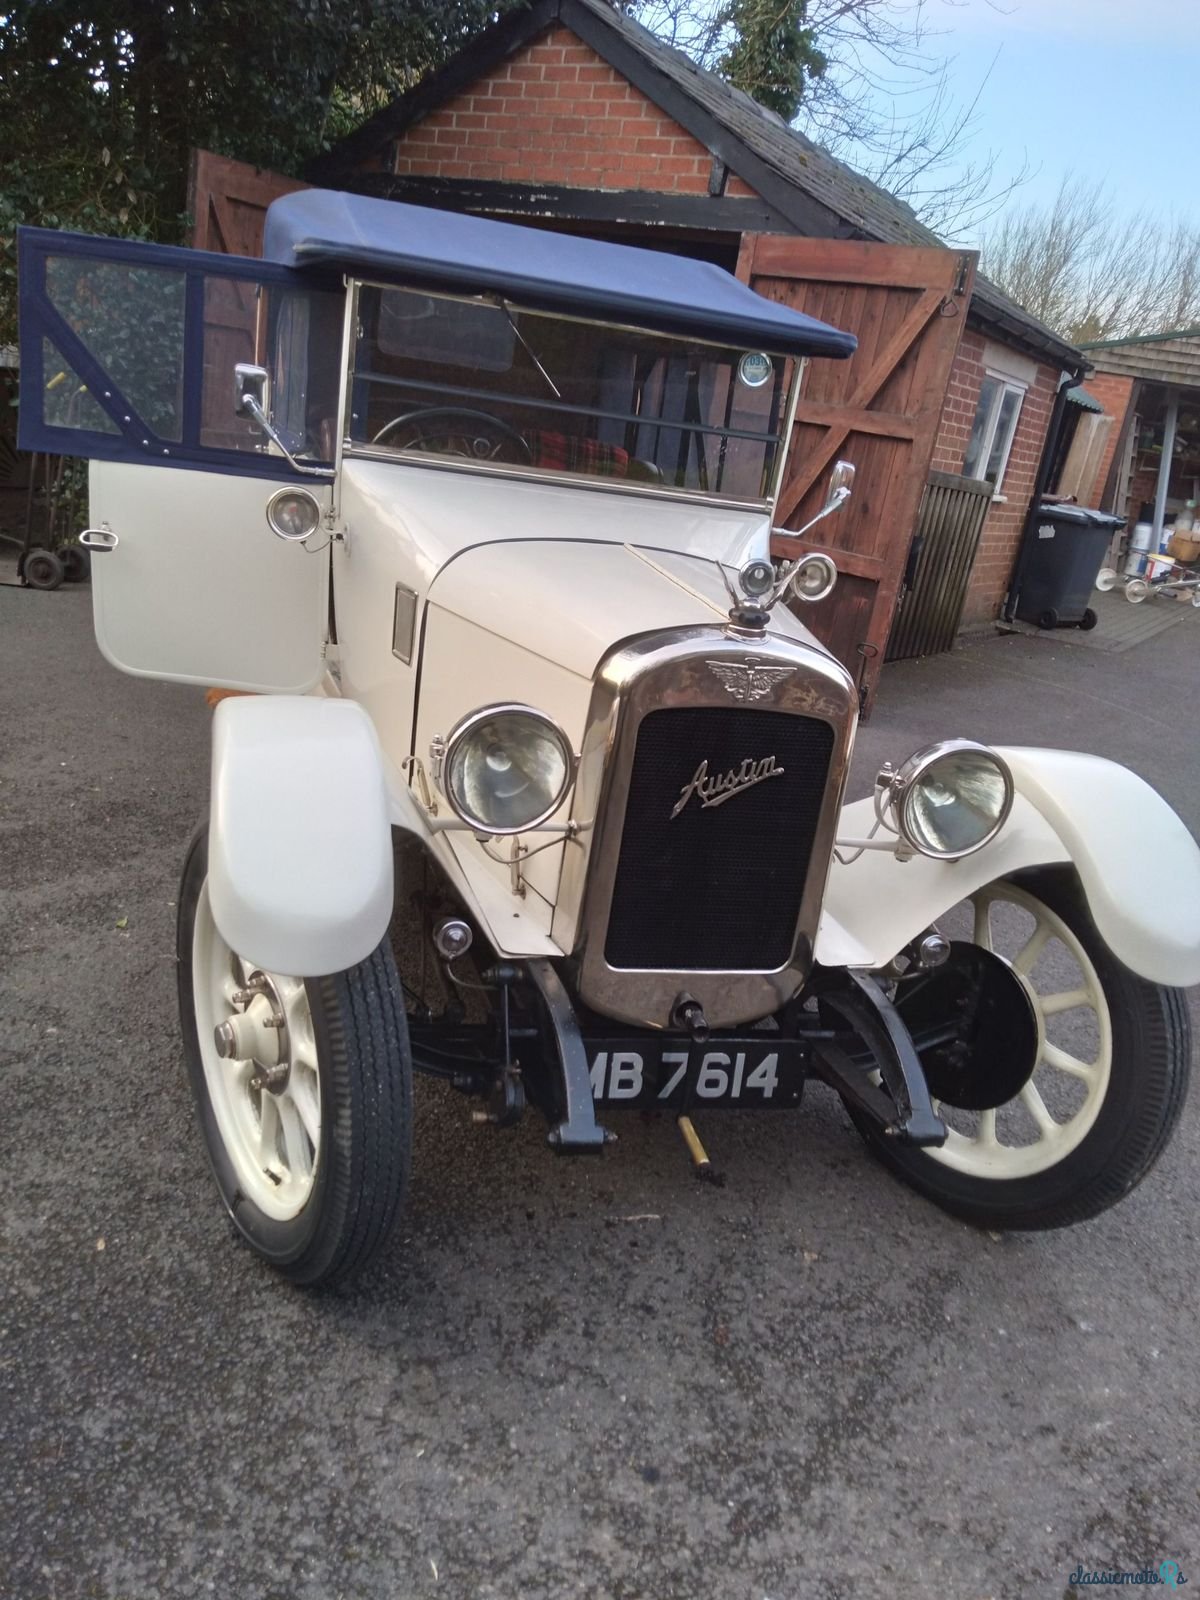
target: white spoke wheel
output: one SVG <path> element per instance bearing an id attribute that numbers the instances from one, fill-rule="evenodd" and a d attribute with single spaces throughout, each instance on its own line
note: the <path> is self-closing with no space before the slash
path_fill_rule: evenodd
<path id="1" fill-rule="evenodd" d="M 1092 922 L 1073 871 L 1047 867 L 984 887 L 938 923 L 944 934 L 989 949 L 1018 974 L 1037 1021 L 1036 1057 L 1031 1076 L 1012 1100 L 991 1110 L 966 1111 L 934 1103 L 949 1128 L 945 1146 L 923 1150 L 902 1146 L 861 1115 L 853 1118 L 872 1149 L 905 1181 L 952 1213 L 991 1229 L 1039 1229 L 1069 1224 L 1097 1214 L 1122 1197 L 1148 1172 L 1171 1136 L 1185 1097 L 1191 1051 L 1187 1008 L 1181 992 L 1140 980 L 1109 953 Z"/>
<path id="2" fill-rule="evenodd" d="M 239 1232 L 259 1255 L 294 1281 L 312 1285 L 343 1281 L 361 1271 L 386 1240 L 399 1213 L 411 1158 L 411 1065 L 403 997 L 387 938 L 367 960 L 343 973 L 307 979 L 263 971 L 229 947 L 213 920 L 207 885 L 207 833 L 201 830 L 189 849 L 179 896 L 177 948 L 180 1012 L 186 1060 L 208 1155 L 223 1200 Z"/>

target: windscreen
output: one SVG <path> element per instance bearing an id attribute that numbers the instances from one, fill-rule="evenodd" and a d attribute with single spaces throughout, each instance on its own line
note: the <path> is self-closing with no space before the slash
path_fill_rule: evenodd
<path id="1" fill-rule="evenodd" d="M 784 419 L 787 359 L 616 326 L 522 310 L 504 301 L 461 299 L 365 285 L 361 289 L 349 419 L 350 442 L 399 453 L 635 484 L 751 502 L 766 500 L 771 491 Z"/>

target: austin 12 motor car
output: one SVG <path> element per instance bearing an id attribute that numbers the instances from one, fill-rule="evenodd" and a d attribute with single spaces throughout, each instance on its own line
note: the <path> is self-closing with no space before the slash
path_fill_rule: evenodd
<path id="1" fill-rule="evenodd" d="M 893 755 L 864 799 L 844 801 L 860 699 L 848 670 L 805 627 L 838 575 L 811 522 L 798 560 L 772 559 L 772 519 L 806 365 L 854 357 L 854 337 L 772 301 L 708 262 L 348 194 L 306 190 L 273 202 L 260 260 L 37 230 L 21 232 L 21 444 L 89 460 L 94 625 L 101 652 L 124 672 L 214 689 L 209 807 L 186 852 L 178 898 L 178 988 L 184 1054 L 215 1184 L 238 1230 L 261 1257 L 300 1284 L 344 1281 L 378 1253 L 400 1213 L 410 1164 L 414 1069 L 463 1092 L 463 1147 L 537 1110 L 557 1153 L 599 1152 L 618 1139 L 622 1111 L 657 1107 L 679 1123 L 697 1171 L 713 1173 L 693 1117 L 716 1108 L 796 1107 L 809 1079 L 833 1087 L 870 1149 L 903 1181 L 950 1212 L 988 1229 L 1043 1229 L 1094 1216 L 1133 1188 L 1162 1152 L 1181 1111 L 1191 1051 L 1183 987 L 1200 981 L 1200 852 L 1176 814 L 1132 771 L 1086 754 L 948 739 Z M 853 467 L 836 464 L 821 519 L 852 493 Z"/>

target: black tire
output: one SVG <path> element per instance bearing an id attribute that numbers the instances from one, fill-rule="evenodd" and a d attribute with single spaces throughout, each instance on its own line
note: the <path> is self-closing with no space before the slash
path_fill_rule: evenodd
<path id="1" fill-rule="evenodd" d="M 1096 627 L 1099 619 L 1096 611 L 1093 608 L 1087 607 L 1084 612 L 1079 624 L 1080 631 L 1091 631 Z"/>
<path id="2" fill-rule="evenodd" d="M 178 997 L 186 1063 L 209 1160 L 223 1200 L 238 1232 L 262 1259 L 295 1283 L 314 1287 L 343 1283 L 362 1272 L 385 1244 L 401 1212 L 411 1164 L 412 1068 L 403 994 L 387 935 L 370 957 L 347 971 L 304 981 L 318 1055 L 322 1128 L 311 1191 L 300 1213 L 286 1221 L 269 1216 L 245 1193 L 219 1129 L 200 1052 L 193 986 L 193 947 L 197 913 L 207 873 L 207 828 L 201 828 L 192 840 L 185 863 L 178 903 L 177 936 Z"/>
<path id="3" fill-rule="evenodd" d="M 90 571 L 90 560 L 87 550 L 78 545 L 68 545 L 61 548 L 57 553 L 63 565 L 65 581 L 69 583 L 83 582 L 88 578 Z"/>
<path id="4" fill-rule="evenodd" d="M 1169 1141 L 1183 1108 L 1190 1071 L 1191 1049 L 1190 1020 L 1183 991 L 1151 983 L 1136 976 L 1108 951 L 1093 923 L 1074 871 L 1056 866 L 1015 875 L 1008 881 L 1030 894 L 1060 916 L 1080 942 L 1096 970 L 1111 1019 L 1113 1052 L 1109 1084 L 1095 1121 L 1080 1143 L 1055 1165 L 1024 1178 L 990 1179 L 953 1170 L 922 1150 L 897 1144 L 860 1112 L 846 1108 L 873 1153 L 904 1182 L 951 1214 L 986 1229 L 1034 1231 L 1070 1225 L 1098 1215 L 1128 1194 L 1152 1168 Z"/>
<path id="5" fill-rule="evenodd" d="M 1057 611 L 1052 608 L 1048 608 L 1038 615 L 1038 627 L 1047 630 L 1055 629 L 1058 625 L 1059 619 Z"/>
<path id="6" fill-rule="evenodd" d="M 38 590 L 48 591 L 57 589 L 64 581 L 64 566 L 58 555 L 52 551 L 36 547 L 27 552 L 21 565 L 21 576 L 26 586 Z"/>

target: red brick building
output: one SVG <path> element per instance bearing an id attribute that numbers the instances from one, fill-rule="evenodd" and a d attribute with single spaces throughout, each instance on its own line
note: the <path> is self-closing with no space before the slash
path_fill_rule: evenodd
<path id="1" fill-rule="evenodd" d="M 804 308 L 859 335 L 858 367 L 839 403 L 863 402 L 844 438 L 864 484 L 864 462 L 895 416 L 892 468 L 869 467 L 866 487 L 878 481 L 872 514 L 887 527 L 886 543 L 848 552 L 843 652 L 878 655 L 900 596 L 919 626 L 892 632 L 889 655 L 945 648 L 958 625 L 996 618 L 1004 601 L 1060 390 L 1087 366 L 1079 353 L 979 276 L 970 253 L 949 251 L 904 204 L 849 169 L 750 99 L 656 39 L 604 0 L 533 0 L 475 39 L 440 72 L 417 85 L 312 164 L 304 176 L 313 183 L 429 206 L 464 210 L 695 255 L 736 270 L 762 290 L 798 302 L 795 282 L 805 280 Z M 757 270 L 764 236 L 794 240 L 787 272 Z M 803 405 L 792 454 L 821 440 Z M 195 242 L 213 244 L 217 235 L 200 194 Z M 854 598 L 854 584 L 877 587 L 876 602 Z M 831 433 L 831 405 L 809 407 Z M 887 352 L 889 336 L 911 345 Z M 958 544 L 944 545 L 950 525 Z"/>

